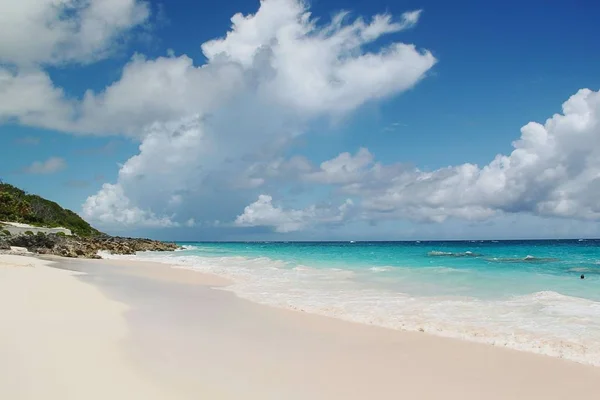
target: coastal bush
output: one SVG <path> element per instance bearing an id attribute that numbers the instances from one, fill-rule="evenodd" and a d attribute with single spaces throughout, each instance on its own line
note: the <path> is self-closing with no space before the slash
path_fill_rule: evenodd
<path id="1" fill-rule="evenodd" d="M 7 236 L 11 236 L 11 232 L 5 229 L 1 231 L 3 235 Z"/>
<path id="2" fill-rule="evenodd" d="M 63 237 L 68 236 L 63 232 L 57 232 L 56 235 L 57 236 Z"/>
<path id="3" fill-rule="evenodd" d="M 28 230 L 29 231 L 25 231 L 24 234 L 29 236 L 33 236 L 34 234 L 33 232 Z"/>
<path id="4" fill-rule="evenodd" d="M 0 221 L 26 223 L 34 226 L 55 227 L 64 227 L 70 230 L 79 236 L 95 236 L 102 234 L 75 213 L 67 209 L 63 209 L 60 205 L 36 195 L 30 194 L 12 185 L 0 181 Z"/>

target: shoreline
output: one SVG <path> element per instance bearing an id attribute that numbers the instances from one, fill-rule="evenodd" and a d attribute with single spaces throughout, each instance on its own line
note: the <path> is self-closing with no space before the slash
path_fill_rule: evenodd
<path id="1" fill-rule="evenodd" d="M 109 353 L 119 355 L 104 365 L 105 372 L 128 370 L 134 378 L 118 381 L 143 389 L 153 388 L 156 398 L 194 399 L 202 395 L 212 399 L 307 399 L 399 398 L 488 399 L 571 398 L 594 399 L 600 389 L 600 369 L 550 357 L 416 332 L 404 332 L 340 320 L 333 318 L 261 305 L 238 297 L 229 291 L 220 289 L 229 283 L 219 277 L 157 263 L 115 260 L 77 260 L 54 257 L 37 257 L 33 260 L 51 260 L 55 264 L 31 268 L 27 278 L 19 280 L 19 286 L 31 285 L 31 277 L 43 270 L 45 284 L 50 291 L 65 289 L 65 279 L 82 290 L 75 302 L 84 310 L 89 302 L 88 296 L 94 293 L 94 301 L 104 305 L 92 311 L 91 322 L 114 306 L 110 326 L 121 323 L 122 335 L 111 345 Z M 92 360 L 80 360 L 75 366 L 68 357 L 61 357 L 56 366 L 56 370 L 92 372 Z M 76 320 L 66 323 L 62 345 L 69 348 L 72 337 L 67 328 L 83 324 Z M 18 360 L 0 360 L 5 377 L 11 377 L 11 368 Z M 47 383 L 32 371 L 25 371 L 31 385 Z M 32 337 L 10 337 L 26 349 Z M 0 380 L 0 396 L 8 398 L 36 398 L 4 395 L 6 389 Z M 22 317 L 30 311 L 21 309 L 12 301 L 15 312 Z M 97 379 L 85 375 L 82 379 L 93 386 Z M 62 281 L 46 279 L 49 271 Z M 2 353 L 7 345 L 5 337 L 0 343 Z M 76 398 L 53 396 L 51 391 L 44 398 Z M 41 307 L 47 307 L 46 301 L 38 298 Z M 102 334 L 94 340 L 105 341 L 106 335 Z M 63 290 L 61 297 L 68 298 L 70 292 Z"/>
<path id="2" fill-rule="evenodd" d="M 503 325 L 488 327 L 475 324 L 463 324 L 448 320 L 441 320 L 421 312 L 419 307 L 427 307 L 435 302 L 421 302 L 417 307 L 410 302 L 409 296 L 387 292 L 370 293 L 370 297 L 376 296 L 380 303 L 359 303 L 363 298 L 353 291 L 351 296 L 342 297 L 328 294 L 317 289 L 306 291 L 306 287 L 299 284 L 301 279 L 294 275 L 278 282 L 284 286 L 275 288 L 267 284 L 263 286 L 263 276 L 268 283 L 272 275 L 255 275 L 254 270 L 254 263 L 260 259 L 249 259 L 251 271 L 243 263 L 238 269 L 239 257 L 232 257 L 232 264 L 219 263 L 222 257 L 213 265 L 211 260 L 179 259 L 144 257 L 143 253 L 135 256 L 108 256 L 107 260 L 155 263 L 174 268 L 187 269 L 198 273 L 214 275 L 232 282 L 226 290 L 247 301 L 283 310 L 304 312 L 344 321 L 402 332 L 412 332 L 425 333 L 436 337 L 457 340 L 564 360 L 600 368 L 600 345 L 584 335 L 583 340 L 579 340 L 527 330 L 514 323 L 511 331 L 505 331 Z M 542 299 L 549 298 L 548 302 L 562 300 L 567 297 L 559 293 L 545 290 L 527 295 L 515 296 L 516 301 L 528 296 L 527 302 L 538 301 L 537 295 Z M 495 315 L 494 301 L 476 303 L 479 310 L 478 318 L 485 318 L 486 312 L 491 316 Z M 589 299 L 572 297 L 570 300 L 589 302 Z M 301 271 L 319 271 L 308 267 L 302 267 Z M 335 275 L 342 283 L 345 279 L 344 275 Z M 338 274 L 344 274 L 348 272 L 332 268 Z M 402 318 L 390 318 L 391 315 L 402 315 Z M 295 290 L 305 288 L 301 295 Z M 352 308 L 346 304 L 360 304 Z M 395 304 L 395 309 L 384 308 Z M 452 307 L 452 301 L 443 304 Z M 276 271 L 286 271 L 275 266 Z M 504 312 L 513 313 L 513 308 Z M 407 309 L 400 309 L 404 305 L 408 305 Z M 544 303 L 549 308 L 552 304 Z M 327 298 L 318 297 L 325 294 Z"/>

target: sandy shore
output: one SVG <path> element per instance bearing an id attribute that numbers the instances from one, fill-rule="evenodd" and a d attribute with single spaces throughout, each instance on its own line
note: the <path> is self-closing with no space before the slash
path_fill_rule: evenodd
<path id="1" fill-rule="evenodd" d="M 49 267 L 51 263 L 30 257 L 0 255 L 0 314 L 2 321 L 0 332 L 0 399 L 101 399 L 166 398 L 158 395 L 159 390 L 152 382 L 141 375 L 122 351 L 122 342 L 127 338 L 128 328 L 124 315 L 127 309 L 125 305 L 108 299 L 95 287 L 82 283 L 77 277 L 78 273 Z"/>
<path id="2" fill-rule="evenodd" d="M 3 320 L 0 335 L 0 399 L 6 399 L 327 399 L 597 399 L 600 392 L 600 369 L 553 358 L 411 332 L 400 332 L 263 306 L 242 300 L 219 288 L 228 282 L 216 277 L 156 264 L 117 261 L 59 260 L 52 264 L 33 258 L 0 255 L 0 314 Z"/>

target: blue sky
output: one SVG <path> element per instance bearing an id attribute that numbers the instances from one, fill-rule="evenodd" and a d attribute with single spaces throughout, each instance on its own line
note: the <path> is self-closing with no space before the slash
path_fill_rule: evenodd
<path id="1" fill-rule="evenodd" d="M 94 0 L 82 9 L 65 0 L 63 10 L 52 8 L 49 1 L 7 10 L 13 24 L 0 20 L 9 31 L 0 42 L 0 178 L 73 209 L 104 231 L 169 239 L 228 240 L 521 238 L 599 236 L 600 207 L 593 202 L 600 170 L 596 160 L 600 152 L 600 84 L 599 5 L 592 1 L 483 2 L 479 1 L 313 1 L 305 5 L 293 0 L 234 1 L 215 7 L 215 2 L 115 0 L 113 9 L 105 10 Z M 558 113 L 556 119 L 543 126 L 542 140 L 533 127 L 515 155 L 513 145 L 529 122 L 544 123 Z M 69 27 L 48 27 L 47 19 L 64 20 L 66 11 L 73 22 Z M 330 23 L 339 10 L 350 11 L 339 27 Z M 376 26 L 370 19 L 377 14 L 390 16 L 388 21 Z M 243 15 L 232 35 L 231 17 L 238 12 Z M 413 44 L 417 50 L 397 50 L 396 43 Z M 509 158 L 486 169 L 498 154 Z M 381 28 L 372 40 L 364 38 Z"/>

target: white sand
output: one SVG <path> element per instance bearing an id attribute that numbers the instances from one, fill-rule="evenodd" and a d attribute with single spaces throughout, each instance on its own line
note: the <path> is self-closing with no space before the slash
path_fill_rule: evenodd
<path id="1" fill-rule="evenodd" d="M 78 280 L 76 273 L 47 267 L 48 263 L 31 257 L 0 255 L 0 313 L 2 324 L 0 331 L 0 399 L 143 399 L 166 398 L 157 396 L 157 389 L 153 383 L 142 379 L 123 354 L 120 343 L 127 334 L 127 326 L 123 314 L 127 308 L 123 305 L 107 299 L 99 290 Z"/>
<path id="2" fill-rule="evenodd" d="M 13 222 L 0 221 L 0 225 L 7 225 L 20 228 L 39 228 L 41 227 L 31 225 L 29 224 Z M 53 229 L 66 229 L 68 228 L 60 227 L 54 227 Z"/>
<path id="3" fill-rule="evenodd" d="M 213 288 L 225 284 L 224 280 L 195 272 L 146 263 L 69 260 L 59 260 L 64 268 L 86 271 L 84 275 L 52 268 L 33 258 L 0 256 L 0 313 L 3 327 L 0 331 L 0 399 L 284 399 L 288 400 L 313 399 L 449 399 L 495 400 L 506 399 L 598 399 L 600 392 L 600 369 L 548 357 L 410 332 L 400 332 L 263 306 L 239 299 L 231 293 Z"/>
<path id="4" fill-rule="evenodd" d="M 25 228 L 33 228 L 34 226 L 28 224 L 13 222 L 0 221 L 0 224 L 8 225 L 16 227 Z"/>

